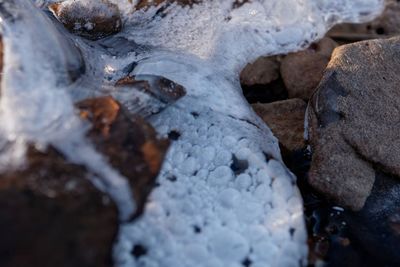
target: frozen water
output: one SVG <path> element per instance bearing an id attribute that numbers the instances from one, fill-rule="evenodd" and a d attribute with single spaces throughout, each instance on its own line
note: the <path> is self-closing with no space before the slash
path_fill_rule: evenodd
<path id="1" fill-rule="evenodd" d="M 29 0 L 0 0 L 0 12 L 3 38 L 6 52 L 0 107 L 2 144 L 9 149 L 0 158 L 4 167 L 11 155 L 16 162 L 23 162 L 25 143 L 35 143 L 39 148 L 50 144 L 55 146 L 71 160 L 86 166 L 99 177 L 93 181 L 113 196 L 124 218 L 134 210 L 134 204 L 124 178 L 106 162 L 85 137 L 86 126 L 76 117 L 72 103 L 83 98 L 107 94 L 113 95 L 131 111 L 154 105 L 145 115 L 163 137 L 174 131 L 180 135 L 172 144 L 158 179 L 159 186 L 152 192 L 143 216 L 134 222 L 123 223 L 114 250 L 116 266 L 192 266 L 297 266 L 305 264 L 307 255 L 306 234 L 303 219 L 302 202 L 293 176 L 282 163 L 277 141 L 268 128 L 253 112 L 241 93 L 238 71 L 247 63 L 262 55 L 280 54 L 301 49 L 322 36 L 335 23 L 346 21 L 361 21 L 372 18 L 380 12 L 383 4 L 382 0 L 266 0 L 237 2 L 217 0 L 183 7 L 172 3 L 137 11 L 129 1 L 112 1 L 120 6 L 123 15 L 124 27 L 120 34 L 95 42 L 90 42 L 64 32 L 42 13 L 35 10 Z M 172 105 L 161 106 L 136 90 L 127 88 L 118 90 L 113 86 L 117 80 L 129 74 L 146 77 L 163 76 L 184 86 L 187 92 L 185 96 Z M 33 1 L 42 8 L 50 1 Z M 81 0 L 89 5 L 96 2 Z M 141 253 L 135 253 L 135 248 L 140 248 Z"/>

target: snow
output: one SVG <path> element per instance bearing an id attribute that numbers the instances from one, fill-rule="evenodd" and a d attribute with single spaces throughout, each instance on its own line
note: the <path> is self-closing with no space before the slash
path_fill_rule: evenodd
<path id="1" fill-rule="evenodd" d="M 245 260 L 251 261 L 251 266 L 295 266 L 306 264 L 307 250 L 302 201 L 295 183 L 295 178 L 282 163 L 278 142 L 269 129 L 253 111 L 242 95 L 238 76 L 240 68 L 262 55 L 273 55 L 299 50 L 321 37 L 334 23 L 367 20 L 378 14 L 382 10 L 383 0 L 262 0 L 248 2 L 239 7 L 233 7 L 233 1 L 206 1 L 191 8 L 170 4 L 162 11 L 157 7 L 137 11 L 128 1 L 112 1 L 120 7 L 124 24 L 122 32 L 105 40 L 89 42 L 65 32 L 34 8 L 29 0 L 0 0 L 1 25 L 6 54 L 0 105 L 1 145 L 8 148 L 0 157 L 0 166 L 6 167 L 11 157 L 16 164 L 23 165 L 26 143 L 33 143 L 38 147 L 55 146 L 72 162 L 82 164 L 94 173 L 93 183 L 111 195 L 119 207 L 122 219 L 126 218 L 136 209 L 126 179 L 115 170 L 84 136 L 88 126 L 79 120 L 72 105 L 75 101 L 89 97 L 112 94 L 130 111 L 140 111 L 153 125 L 162 137 L 167 137 L 172 130 L 180 133 L 179 139 L 173 141 L 158 178 L 159 186 L 152 192 L 143 216 L 133 222 L 123 222 L 114 249 L 115 266 L 194 267 L 198 266 L 233 267 L 243 266 Z M 163 76 L 185 87 L 187 95 L 171 105 L 162 105 L 147 95 L 129 88 L 116 90 L 113 83 L 129 74 L 146 77 Z M 146 247 L 146 254 L 136 258 L 131 252 L 134 246 Z M 82 57 L 85 62 L 85 75 L 70 79 L 71 69 L 82 74 Z M 42 8 L 51 1 L 33 1 Z M 96 1 L 81 1 L 86 4 L 97 6 Z"/>

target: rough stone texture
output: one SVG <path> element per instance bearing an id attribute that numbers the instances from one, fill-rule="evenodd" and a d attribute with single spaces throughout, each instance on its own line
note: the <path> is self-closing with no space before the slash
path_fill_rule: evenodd
<path id="1" fill-rule="evenodd" d="M 0 266 L 8 267 L 37 266 L 51 267 L 56 266 L 111 266 L 111 252 L 113 241 L 117 231 L 118 224 L 117 209 L 107 196 L 96 189 L 85 176 L 86 172 L 84 168 L 68 163 L 56 150 L 49 148 L 46 153 L 29 148 L 27 167 L 23 170 L 8 173 L 0 175 Z"/>
<path id="2" fill-rule="evenodd" d="M 400 95 L 398 88 L 399 80 L 398 73 L 400 69 L 400 48 L 399 37 L 386 40 L 377 40 L 364 42 L 343 46 L 335 50 L 324 77 L 309 105 L 309 129 L 311 142 L 314 153 L 309 181 L 315 188 L 331 197 L 340 204 L 355 209 L 361 209 L 373 186 L 375 174 L 374 169 L 378 169 L 400 176 L 400 168 L 398 164 L 400 160 L 400 142 L 398 138 Z"/>
<path id="3" fill-rule="evenodd" d="M 129 76 L 129 75 L 118 80 L 115 85 L 116 90 L 113 91 L 113 96 L 121 100 L 121 104 L 131 113 L 137 114 L 144 118 L 148 118 L 150 116 L 158 113 L 174 103 L 187 93 L 184 87 L 164 77 L 155 75 L 149 75 Z M 125 94 L 130 94 L 132 97 L 127 98 Z M 143 95 L 148 96 L 145 98 L 139 96 Z"/>
<path id="4" fill-rule="evenodd" d="M 367 200 L 363 209 L 358 212 L 346 212 L 345 216 L 351 235 L 350 240 L 355 243 L 358 243 L 361 248 L 365 251 L 367 256 L 364 263 L 361 257 L 360 262 L 363 262 L 357 266 L 400 266 L 400 256 L 397 249 L 400 245 L 400 234 L 399 230 L 400 220 L 400 185 L 397 178 L 377 171 L 375 182 L 370 196 Z M 346 266 L 356 266 L 355 264 L 351 265 L 349 264 Z M 337 266 L 344 266 L 343 265 L 337 264 Z"/>
<path id="5" fill-rule="evenodd" d="M 280 65 L 276 57 L 261 57 L 254 62 L 248 65 L 242 70 L 240 78 L 241 84 L 247 86 L 260 85 L 260 84 L 264 85 L 269 83 L 279 78 L 279 71 Z"/>
<path id="6" fill-rule="evenodd" d="M 333 50 L 336 46 L 336 43 L 332 40 L 328 38 L 324 38 L 319 42 L 311 45 L 308 50 L 290 54 L 283 58 L 280 71 L 284 82 L 288 92 L 289 98 L 299 98 L 308 101 L 321 79 L 323 75 L 323 72 L 329 61 Z"/>
<path id="7" fill-rule="evenodd" d="M 139 215 L 143 211 L 144 205 L 148 195 L 153 187 L 169 144 L 168 140 L 164 139 L 157 139 L 155 130 L 151 126 L 138 116 L 128 115 L 122 108 L 119 103 L 110 97 L 101 97 L 99 98 L 85 100 L 77 104 L 82 118 L 87 119 L 92 122 L 93 126 L 89 134 L 90 139 L 95 143 L 97 149 L 109 158 L 110 164 L 129 180 L 133 194 L 137 207 L 135 217 Z"/>
<path id="8" fill-rule="evenodd" d="M 74 33 L 87 38 L 96 40 L 118 32 L 121 30 L 122 24 L 119 8 L 107 0 L 103 0 L 97 1 L 91 0 L 88 2 L 95 2 L 96 5 L 87 4 L 83 1 L 68 0 L 63 2 L 50 5 L 50 8 L 67 29 Z"/>
<path id="9" fill-rule="evenodd" d="M 386 37 L 398 34 L 400 33 L 400 2 L 396 0 L 386 0 L 386 7 L 383 13 L 379 17 L 372 21 L 368 23 L 356 24 L 351 24 L 347 23 L 338 25 L 334 27 L 329 31 L 327 35 L 336 40 L 341 41 L 357 41 L 366 39 L 370 39 Z"/>
<path id="10" fill-rule="evenodd" d="M 274 134 L 285 149 L 291 151 L 300 150 L 305 146 L 304 135 L 304 119 L 307 103 L 300 99 L 290 99 L 288 100 L 280 101 L 267 104 L 253 104 L 252 106 L 255 111 L 271 129 Z"/>
<path id="11" fill-rule="evenodd" d="M 119 224 L 116 207 L 110 198 L 95 187 L 90 180 L 90 173 L 83 167 L 69 163 L 58 151 L 51 147 L 44 152 L 39 151 L 31 147 L 28 152 L 26 168 L 22 170 L 10 171 L 0 176 L 0 235 L 3 239 L 0 243 L 0 266 L 14 267 L 23 266 L 112 266 L 111 254 L 112 247 Z M 157 139 L 154 129 L 138 117 L 125 115 L 119 104 L 110 97 L 83 100 L 77 104 L 82 118 L 90 121 L 93 125 L 88 135 L 99 151 L 109 158 L 111 165 L 129 179 L 137 207 L 134 218 L 141 214 L 147 197 L 153 187 L 168 145 L 168 141 Z"/>
<path id="12" fill-rule="evenodd" d="M 323 260 L 323 266 L 332 267 L 364 267 L 387 266 L 400 266 L 400 256 L 398 252 L 398 248 L 400 244 L 399 225 L 400 212 L 399 208 L 400 202 L 400 185 L 396 178 L 378 171 L 375 177 L 375 182 L 371 193 L 361 211 L 352 211 L 341 208 L 320 198 L 319 196 L 311 191 L 303 195 L 304 203 L 307 215 L 306 219 L 308 222 L 310 251 L 308 264 L 312 266 L 320 266 Z"/>

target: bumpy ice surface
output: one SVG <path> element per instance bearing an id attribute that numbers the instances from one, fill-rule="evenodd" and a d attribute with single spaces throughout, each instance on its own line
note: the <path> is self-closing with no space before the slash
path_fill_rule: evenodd
<path id="1" fill-rule="evenodd" d="M 173 4 L 136 11 L 131 3 L 114 0 L 123 12 L 124 27 L 122 32 L 105 40 L 89 42 L 63 31 L 57 24 L 35 8 L 29 0 L 0 0 L 0 11 L 5 53 L 5 64 L 0 105 L 1 139 L 4 151 L 1 158 L 3 169 L 8 163 L 7 158 L 22 165 L 26 143 L 34 143 L 38 148 L 53 144 L 72 161 L 86 166 L 96 174 L 93 180 L 97 186 L 111 195 L 119 206 L 122 219 L 127 218 L 136 207 L 126 185 L 126 179 L 110 166 L 85 137 L 85 127 L 76 116 L 73 107 L 73 102 L 86 97 L 111 94 L 130 110 L 137 110 L 136 105 L 149 105 L 148 97 L 132 91 L 117 90 L 112 86 L 118 79 L 128 75 L 161 75 L 182 85 L 188 90 L 185 97 L 147 117 L 161 135 L 175 137 L 158 179 L 158 185 L 151 195 L 143 216 L 136 221 L 123 223 L 114 251 L 116 266 L 233 266 L 296 266 L 305 264 L 307 251 L 301 199 L 295 184 L 295 178 L 282 163 L 277 140 L 251 109 L 242 96 L 238 76 L 240 70 L 244 65 L 260 56 L 284 53 L 301 49 L 322 36 L 335 23 L 345 21 L 363 21 L 376 15 L 382 8 L 382 0 L 262 0 L 242 3 L 231 1 L 211 1 L 184 7 Z M 43 8 L 49 1 L 34 1 Z M 89 6 L 97 1 L 81 0 Z M 79 54 L 72 42 L 81 49 Z"/>

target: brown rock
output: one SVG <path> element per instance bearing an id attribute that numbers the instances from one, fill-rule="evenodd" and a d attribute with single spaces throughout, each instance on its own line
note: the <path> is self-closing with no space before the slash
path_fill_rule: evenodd
<path id="1" fill-rule="evenodd" d="M 241 84 L 247 86 L 251 86 L 259 84 L 260 85 L 265 85 L 279 78 L 279 68 L 280 66 L 278 60 L 274 57 L 261 57 L 252 63 L 247 65 L 242 71 L 240 77 Z"/>
<path id="2" fill-rule="evenodd" d="M 307 103 L 300 99 L 290 99 L 288 100 L 280 101 L 267 104 L 253 104 L 252 106 L 256 113 L 265 121 L 284 148 L 290 151 L 293 151 L 301 149 L 305 146 L 304 135 L 304 119 Z"/>
<path id="3" fill-rule="evenodd" d="M 336 46 L 335 42 L 328 38 L 324 38 L 319 42 L 312 45 L 307 50 L 290 54 L 283 58 L 280 71 L 284 82 L 288 92 L 289 98 L 299 98 L 308 101 L 322 77 L 324 71 L 330 59 L 331 53 Z"/>
<path id="4" fill-rule="evenodd" d="M 68 0 L 60 3 L 53 4 L 49 7 L 60 21 L 62 22 L 67 29 L 74 33 L 87 38 L 96 40 L 118 32 L 121 30 L 122 24 L 120 12 L 117 6 L 106 0 L 96 0 L 82 1 Z"/>
<path id="5" fill-rule="evenodd" d="M 203 1 L 201 0 L 140 0 L 136 3 L 135 8 L 138 9 L 146 9 L 152 6 L 158 6 L 161 4 L 165 3 L 167 4 L 176 3 L 182 6 L 191 6 L 197 3 L 199 3 Z M 132 2 L 132 0 L 128 0 L 131 2 Z"/>
<path id="6" fill-rule="evenodd" d="M 400 115 L 400 92 L 397 87 L 400 82 L 398 75 L 400 68 L 400 38 L 362 42 L 339 47 L 334 53 L 322 81 L 310 102 L 309 111 L 310 140 L 314 152 L 310 174 L 310 182 L 315 188 L 331 197 L 340 204 L 356 210 L 362 208 L 366 199 L 369 195 L 374 182 L 375 170 L 379 169 L 397 176 L 400 176 L 400 142 L 398 138 L 398 123 Z"/>
<path id="7" fill-rule="evenodd" d="M 330 30 L 327 35 L 334 39 L 345 43 L 369 39 L 384 38 L 396 35 L 400 33 L 400 2 L 396 0 L 386 0 L 386 6 L 384 12 L 377 18 L 371 22 L 359 24 L 352 24 L 346 23 L 337 25 Z"/>
<path id="8" fill-rule="evenodd" d="M 61 154 L 51 147 L 45 152 L 37 151 L 31 146 L 27 155 L 26 169 L 11 171 L 0 175 L 0 235 L 2 239 L 0 243 L 0 266 L 12 267 L 31 266 L 112 266 L 111 252 L 118 225 L 117 209 L 109 197 L 97 189 L 88 178 L 88 172 L 84 167 L 69 163 Z M 110 97 L 84 100 L 77 104 L 82 118 L 91 121 L 93 126 L 88 134 L 98 150 L 108 157 L 111 165 L 129 180 L 135 201 L 138 208 L 134 216 L 138 216 L 142 212 L 145 201 L 153 186 L 168 145 L 168 141 L 157 139 L 155 129 L 138 117 L 126 115 L 120 105 Z"/>
<path id="9" fill-rule="evenodd" d="M 128 115 L 118 103 L 110 97 L 100 97 L 102 98 L 89 99 L 78 103 L 77 106 L 80 110 L 81 117 L 92 122 L 93 127 L 89 133 L 89 136 L 96 146 L 98 150 L 107 156 L 112 166 L 116 169 L 129 180 L 133 194 L 137 207 L 137 211 L 135 217 L 141 214 L 148 195 L 153 187 L 169 144 L 168 140 L 161 140 L 157 138 L 155 130 L 151 126 L 138 116 Z"/>
<path id="10" fill-rule="evenodd" d="M 121 99 L 123 105 L 130 113 L 137 114 L 144 118 L 146 118 L 161 111 L 175 102 L 186 94 L 186 91 L 184 87 L 170 80 L 160 76 L 154 75 L 138 75 L 136 76 L 128 76 L 121 79 L 116 82 L 116 90 L 112 93 L 117 99 Z"/>
<path id="11" fill-rule="evenodd" d="M 113 241 L 117 232 L 118 223 L 117 210 L 115 206 L 105 194 L 97 190 L 86 177 L 86 169 L 69 163 L 55 150 L 50 148 L 44 153 L 30 147 L 27 157 L 27 167 L 23 170 L 6 173 L 0 176 L 0 266 L 8 267 L 35 266 L 51 267 L 56 266 L 111 266 L 111 252 Z"/>

